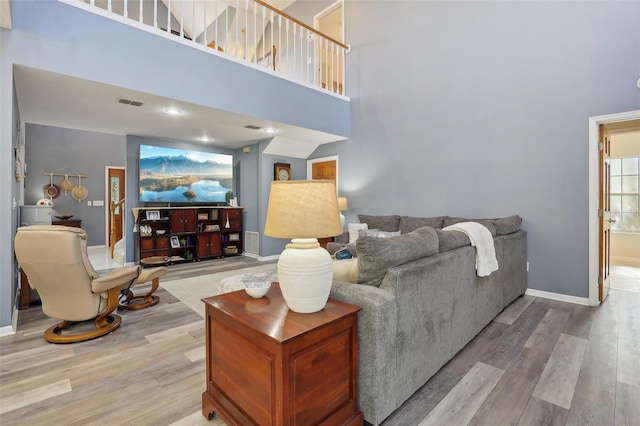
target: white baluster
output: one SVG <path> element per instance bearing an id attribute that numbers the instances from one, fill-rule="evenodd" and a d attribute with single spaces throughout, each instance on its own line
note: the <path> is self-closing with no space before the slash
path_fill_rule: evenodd
<path id="1" fill-rule="evenodd" d="M 126 18 L 128 18 L 128 0 L 124 0 L 123 8 L 124 6 L 123 16 Z"/>
<path id="2" fill-rule="evenodd" d="M 243 45 L 244 49 L 243 55 L 245 60 L 248 60 L 247 50 L 248 48 L 248 42 L 249 20 L 249 0 L 246 0 L 245 9 L 245 27 L 244 38 L 243 36 L 244 41 Z"/>
<path id="3" fill-rule="evenodd" d="M 333 85 L 335 80 L 334 73 L 336 64 L 335 63 L 335 49 L 336 45 L 332 41 L 331 46 L 331 88 L 333 92 L 337 92 L 337 85 L 336 85 L 335 89 Z"/>
<path id="4" fill-rule="evenodd" d="M 289 31 L 290 21 L 286 19 L 285 24 L 286 44 L 287 67 L 287 74 L 291 74 L 290 73 L 291 68 L 290 63 L 289 44 Z"/>
<path id="5" fill-rule="evenodd" d="M 274 12 L 275 11 L 271 10 L 271 15 L 269 21 L 271 24 L 271 31 L 270 44 L 269 44 L 271 51 L 271 57 L 272 63 L 271 68 L 274 72 L 276 69 L 276 59 L 277 49 L 274 49 L 275 44 L 274 37 L 275 25 Z"/>
<path id="6" fill-rule="evenodd" d="M 214 24 L 215 22 L 214 31 L 214 40 L 217 47 L 220 46 L 218 34 L 218 0 L 214 0 L 214 13 L 215 19 Z"/>
<path id="7" fill-rule="evenodd" d="M 301 81 L 304 81 L 304 61 L 305 63 L 304 57 L 305 59 L 304 50 L 304 27 L 301 27 L 300 30 L 300 66 L 299 77 Z"/>
<path id="8" fill-rule="evenodd" d="M 239 21 L 239 17 L 238 15 L 240 10 L 239 5 L 239 0 L 236 0 L 236 12 L 234 22 L 235 20 L 236 32 L 236 37 L 235 56 L 239 58 L 239 44 L 240 46 L 239 39 L 239 26 L 240 28 Z"/>
<path id="9" fill-rule="evenodd" d="M 156 28 L 158 27 L 157 18 L 157 2 L 160 0 L 154 0 L 154 20 L 153 18 L 154 25 L 153 23 L 154 28 Z"/>
<path id="10" fill-rule="evenodd" d="M 292 52 L 293 50 L 293 64 L 291 68 L 291 73 L 289 74 L 295 77 L 297 61 L 296 63 L 296 52 L 297 54 L 296 45 L 296 41 L 297 29 L 298 25 L 295 23 L 293 23 L 292 37 L 293 41 Z"/>
<path id="11" fill-rule="evenodd" d="M 168 0 L 167 9 L 167 33 L 170 34 L 171 34 L 171 11 L 170 13 L 171 7 L 171 0 Z"/>
<path id="12" fill-rule="evenodd" d="M 265 36 L 266 38 L 265 29 L 266 31 L 265 20 L 266 8 L 262 7 L 262 23 L 261 27 L 262 31 L 261 30 L 262 35 L 261 40 L 262 38 L 262 48 L 263 66 L 268 68 L 268 62 L 266 56 L 267 50 L 266 52 L 265 45 Z"/>
<path id="13" fill-rule="evenodd" d="M 184 24 L 184 12 L 183 7 L 184 5 L 183 0 L 180 0 L 180 31 L 179 33 L 181 38 L 183 37 L 184 33 L 183 22 Z"/>
<path id="14" fill-rule="evenodd" d="M 278 17 L 278 35 L 279 39 L 278 46 L 278 53 L 279 51 L 281 56 L 282 51 L 282 17 L 280 14 Z"/>
<path id="15" fill-rule="evenodd" d="M 207 21 L 207 5 L 208 1 L 206 0 L 204 1 L 203 2 L 203 46 L 207 46 L 208 42 L 207 33 L 207 26 L 208 28 Z"/>
<path id="16" fill-rule="evenodd" d="M 254 34 L 253 41 L 253 62 L 257 64 L 258 59 L 257 56 L 257 24 L 258 5 L 255 1 L 254 4 L 254 11 L 253 16 L 254 14 L 253 36 Z"/>

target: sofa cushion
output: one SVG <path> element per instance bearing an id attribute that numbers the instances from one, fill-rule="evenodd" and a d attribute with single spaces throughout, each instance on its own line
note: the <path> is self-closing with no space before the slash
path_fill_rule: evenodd
<path id="1" fill-rule="evenodd" d="M 363 230 L 359 231 L 359 235 L 362 236 L 371 236 L 381 238 L 386 238 L 393 237 L 401 235 L 400 231 L 391 232 L 393 231 L 384 231 L 377 229 L 365 229 L 367 230 Z"/>
<path id="2" fill-rule="evenodd" d="M 400 215 L 394 215 L 384 216 L 370 215 L 358 214 L 358 216 L 360 223 L 367 223 L 369 229 L 378 229 L 384 231 L 390 231 L 394 232 L 399 230 Z"/>
<path id="3" fill-rule="evenodd" d="M 350 223 L 346 226 L 348 227 L 349 237 L 349 243 L 355 243 L 359 236 L 359 231 L 368 229 L 368 225 L 365 223 Z"/>
<path id="4" fill-rule="evenodd" d="M 361 237 L 356 241 L 356 250 L 358 254 L 358 270 L 357 283 L 376 286 L 380 285 L 388 268 L 400 265 L 421 258 L 437 254 L 439 246 L 438 236 L 434 228 L 428 227 L 422 227 L 410 233 L 390 238 L 379 238 L 367 236 Z"/>
<path id="5" fill-rule="evenodd" d="M 443 231 L 439 229 L 435 229 L 439 239 L 439 251 L 440 253 L 462 247 L 467 246 L 471 244 L 469 237 L 461 231 Z"/>
<path id="6" fill-rule="evenodd" d="M 433 228 L 439 229 L 443 228 L 444 216 L 423 218 L 417 217 L 401 216 L 399 223 L 399 229 L 403 235 L 404 234 L 411 232 L 421 227 L 425 226 L 429 226 Z"/>
<path id="7" fill-rule="evenodd" d="M 497 234 L 496 227 L 493 222 L 493 219 L 470 219 L 454 217 L 446 216 L 444 219 L 443 228 L 457 223 L 466 222 L 476 222 L 481 224 L 485 226 L 490 231 L 492 236 L 495 237 Z"/>
<path id="8" fill-rule="evenodd" d="M 521 229 L 522 218 L 517 215 L 507 217 L 503 218 L 494 219 L 493 222 L 496 228 L 497 235 L 506 235 L 517 232 Z"/>

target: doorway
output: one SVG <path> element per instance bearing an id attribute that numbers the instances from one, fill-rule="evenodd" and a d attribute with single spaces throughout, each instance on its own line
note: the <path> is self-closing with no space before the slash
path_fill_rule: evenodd
<path id="1" fill-rule="evenodd" d="M 604 125 L 611 138 L 611 195 L 612 217 L 611 254 L 611 272 L 610 287 L 619 290 L 640 293 L 640 124 L 640 120 L 608 124 Z"/>
<path id="2" fill-rule="evenodd" d="M 605 131 L 614 134 L 631 131 L 636 127 L 640 128 L 640 110 L 589 118 L 589 142 L 588 146 L 589 154 L 589 256 L 589 304 L 594 306 L 599 303 L 599 296 L 602 290 L 602 281 L 598 278 L 602 275 L 600 269 L 602 264 L 600 260 L 604 257 L 601 231 L 601 218 L 598 214 L 600 207 L 599 203 L 600 191 L 600 183 L 603 177 L 600 171 L 600 151 L 597 149 Z M 607 250 L 606 254 L 610 257 L 611 251 Z"/>
<path id="3" fill-rule="evenodd" d="M 326 45 L 316 43 L 315 48 L 315 80 L 317 84 L 336 93 L 343 94 L 343 81 L 336 80 L 336 76 L 344 75 L 344 64 L 342 60 L 342 56 L 338 55 L 334 60 L 330 51 Z M 320 32 L 333 39 L 342 43 L 344 42 L 343 9 L 343 0 L 338 0 L 314 16 L 314 28 Z"/>
<path id="4" fill-rule="evenodd" d="M 111 248 L 121 239 L 123 238 L 124 220 L 123 204 L 121 202 L 125 197 L 125 190 L 126 186 L 125 177 L 125 169 L 118 167 L 111 167 L 107 166 L 107 185 L 106 192 L 108 201 L 107 204 L 106 236 L 107 246 Z M 113 209 L 113 215 L 111 212 L 112 208 L 112 204 L 117 204 Z"/>

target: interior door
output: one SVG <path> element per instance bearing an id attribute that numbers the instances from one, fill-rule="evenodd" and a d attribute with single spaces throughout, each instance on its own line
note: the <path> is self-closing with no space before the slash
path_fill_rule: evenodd
<path id="1" fill-rule="evenodd" d="M 316 179 L 331 180 L 336 181 L 336 160 L 330 160 L 328 161 L 316 162 L 311 165 L 311 179 Z"/>
<path id="2" fill-rule="evenodd" d="M 599 129 L 599 208 L 598 212 L 599 218 L 599 275 L 598 279 L 599 297 L 599 301 L 603 302 L 608 295 L 610 285 L 609 281 L 610 269 L 610 249 L 611 223 L 616 222 L 611 219 L 610 204 L 610 155 L 611 145 L 610 136 L 606 128 L 600 124 Z"/>
<path id="3" fill-rule="evenodd" d="M 109 168 L 108 171 L 109 198 L 109 203 L 117 203 L 125 197 L 125 169 Z M 113 226 L 116 233 L 111 232 L 112 228 L 112 219 L 110 213 L 108 216 L 108 242 L 110 247 L 123 237 L 123 210 L 121 206 L 118 206 L 115 210 L 113 216 Z"/>

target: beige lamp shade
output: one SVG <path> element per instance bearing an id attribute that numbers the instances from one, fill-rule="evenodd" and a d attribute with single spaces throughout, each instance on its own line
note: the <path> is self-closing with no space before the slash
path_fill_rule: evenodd
<path id="1" fill-rule="evenodd" d="M 336 193 L 335 182 L 330 180 L 302 180 L 298 181 L 272 181 L 264 233 L 270 237 L 291 239 L 296 238 L 322 238 L 334 236 L 343 233 L 339 217 L 338 203 Z"/>
<path id="2" fill-rule="evenodd" d="M 348 209 L 348 201 L 346 197 L 338 197 L 337 199 L 338 205 L 338 209 L 340 212 L 347 211 Z"/>

